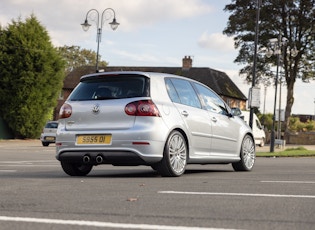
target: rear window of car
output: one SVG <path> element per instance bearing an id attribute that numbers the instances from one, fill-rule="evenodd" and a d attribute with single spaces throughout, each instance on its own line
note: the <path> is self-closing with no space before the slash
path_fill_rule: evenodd
<path id="1" fill-rule="evenodd" d="M 149 78 L 141 75 L 124 75 L 108 76 L 99 76 L 91 77 L 85 80 L 81 81 L 79 85 L 75 89 L 71 95 L 70 94 L 69 100 L 73 101 L 90 100 L 95 100 L 118 99 L 136 97 L 149 97 Z"/>
<path id="2" fill-rule="evenodd" d="M 46 124 L 45 127 L 46 128 L 52 128 L 55 129 L 53 128 L 57 129 L 58 127 L 58 122 L 50 122 Z"/>

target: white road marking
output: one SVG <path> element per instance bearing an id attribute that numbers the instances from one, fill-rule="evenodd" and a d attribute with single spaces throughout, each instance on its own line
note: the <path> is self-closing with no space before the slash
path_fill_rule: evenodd
<path id="1" fill-rule="evenodd" d="M 23 165 L 17 164 L 19 165 L 11 164 L 0 164 L 0 166 L 7 167 L 53 167 L 60 166 L 60 164 L 50 164 L 48 165 L 44 164 L 32 165 L 34 164 L 28 165 L 30 164 L 25 165 Z"/>
<path id="2" fill-rule="evenodd" d="M 58 161 L 56 160 L 35 160 L 33 161 L 0 161 L 0 166 L 4 166 L 5 167 L 9 166 L 12 167 L 54 167 L 58 165 L 58 166 L 60 165 Z"/>
<path id="3" fill-rule="evenodd" d="M 222 196 L 240 196 L 263 197 L 271 197 L 290 198 L 308 198 L 315 199 L 315 195 L 296 195 L 278 194 L 264 194 L 246 193 L 222 193 L 204 192 L 193 192 L 175 191 L 158 191 L 158 193 L 171 194 L 178 194 L 197 195 L 203 195 Z"/>
<path id="4" fill-rule="evenodd" d="M 33 161 L 0 161 L 0 163 L 7 164 L 26 164 L 41 163 L 48 163 L 52 162 L 53 163 L 57 162 L 57 160 L 35 160 Z"/>
<path id="5" fill-rule="evenodd" d="M 17 170 L 0 170 L 0 173 L 6 173 L 17 172 Z"/>
<path id="6" fill-rule="evenodd" d="M 315 184 L 315 181 L 260 181 L 263 183 L 285 183 L 300 184 Z"/>
<path id="7" fill-rule="evenodd" d="M 97 227 L 118 228 L 123 229 L 121 228 L 128 229 L 136 229 L 159 230 L 222 230 L 224 229 L 222 228 L 213 228 L 197 227 L 175 226 L 160 225 L 138 224 L 117 223 L 109 222 L 88 221 L 70 220 L 53 219 L 39 218 L 16 217 L 2 216 L 0 216 L 0 221 L 22 222 L 37 223 L 49 224 L 72 225 L 84 226 Z M 229 229 L 225 229 L 223 230 L 228 230 Z"/>

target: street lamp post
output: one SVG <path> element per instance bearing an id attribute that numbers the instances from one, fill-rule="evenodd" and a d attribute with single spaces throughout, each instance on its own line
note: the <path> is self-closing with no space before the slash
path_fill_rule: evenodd
<path id="1" fill-rule="evenodd" d="M 277 55 L 277 65 L 276 69 L 275 88 L 274 107 L 273 113 L 272 126 L 271 134 L 270 147 L 270 152 L 274 152 L 275 138 L 275 123 L 276 107 L 277 95 L 278 77 L 280 61 L 281 45 L 281 37 L 279 34 L 279 38 L 274 38 L 269 40 L 269 45 L 267 53 L 267 57 L 271 57 L 273 54 Z"/>
<path id="2" fill-rule="evenodd" d="M 278 134 L 277 138 L 280 139 L 281 139 L 281 120 L 282 122 L 281 117 L 281 103 L 282 91 L 281 93 L 282 89 L 282 77 L 280 74 L 279 85 L 279 100 L 278 115 Z M 281 74 L 281 71 L 280 72 Z"/>
<path id="3" fill-rule="evenodd" d="M 286 51 L 288 39 L 284 37 L 281 37 L 281 34 L 279 34 L 279 37 L 270 39 L 269 42 L 268 49 L 266 55 L 267 57 L 271 57 L 273 54 L 278 56 L 277 57 L 276 77 L 275 80 L 275 88 L 274 107 L 273 114 L 271 135 L 270 146 L 270 152 L 274 152 L 275 138 L 275 120 L 276 112 L 277 92 L 278 80 L 280 63 L 281 61 L 281 50 L 283 49 L 284 53 Z M 294 48 L 290 50 L 292 56 L 294 57 L 296 56 L 298 52 L 295 46 Z M 279 114 L 278 118 L 280 121 L 280 105 L 279 108 Z M 281 103 L 279 100 L 279 104 Z"/>
<path id="4" fill-rule="evenodd" d="M 88 31 L 88 30 L 91 25 L 90 23 L 89 25 L 88 18 L 89 18 L 93 21 L 95 21 L 97 28 L 97 40 L 96 38 L 97 44 L 96 65 L 96 72 L 98 72 L 99 50 L 99 44 L 101 41 L 102 30 L 104 22 L 110 19 L 105 17 L 105 12 L 108 11 L 112 11 L 113 15 L 113 21 L 109 23 L 112 29 L 112 30 L 116 30 L 119 25 L 120 24 L 116 21 L 115 12 L 112 8 L 106 8 L 102 13 L 100 19 L 100 16 L 99 12 L 95 9 L 91 9 L 87 12 L 86 17 L 84 23 L 81 24 L 82 28 L 84 31 Z M 97 14 L 96 15 L 94 14 L 93 13 L 93 12 Z"/>
<path id="5" fill-rule="evenodd" d="M 252 74 L 252 80 L 251 101 L 253 100 L 253 96 L 252 93 L 254 89 L 256 82 L 256 75 L 257 57 L 257 50 L 258 42 L 259 24 L 260 12 L 261 0 L 256 0 L 256 6 L 257 8 L 256 12 L 255 31 L 254 50 L 254 56 Z M 250 107 L 249 125 L 252 129 L 253 125 L 253 118 L 254 108 L 252 105 L 252 101 Z"/>

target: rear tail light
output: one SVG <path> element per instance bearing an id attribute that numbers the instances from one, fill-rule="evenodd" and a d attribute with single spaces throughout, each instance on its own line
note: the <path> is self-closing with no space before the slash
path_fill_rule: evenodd
<path id="1" fill-rule="evenodd" d="M 125 112 L 127 115 L 134 116 L 155 116 L 159 117 L 160 115 L 158 110 L 155 104 L 150 100 L 142 100 L 140 101 L 131 102 L 125 106 Z"/>
<path id="2" fill-rule="evenodd" d="M 71 105 L 67 104 L 63 104 L 61 108 L 60 107 L 59 115 L 59 119 L 64 118 L 69 118 L 72 114 L 72 109 Z"/>

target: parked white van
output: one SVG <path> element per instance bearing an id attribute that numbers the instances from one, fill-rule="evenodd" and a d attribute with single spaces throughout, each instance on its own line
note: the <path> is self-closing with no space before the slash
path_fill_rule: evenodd
<path id="1" fill-rule="evenodd" d="M 253 114 L 253 125 L 252 129 L 255 140 L 255 144 L 261 146 L 259 147 L 263 147 L 266 139 L 265 132 L 258 118 L 254 112 Z M 238 108 L 232 108 L 233 114 L 240 117 L 249 125 L 250 112 L 248 111 L 242 111 Z"/>
<path id="2" fill-rule="evenodd" d="M 255 144 L 261 146 L 259 147 L 263 147 L 265 143 L 266 138 L 264 129 L 255 113 L 253 113 L 253 125 L 252 129 L 255 140 Z M 250 112 L 248 111 L 241 111 L 240 117 L 243 118 L 246 123 L 249 124 Z"/>

